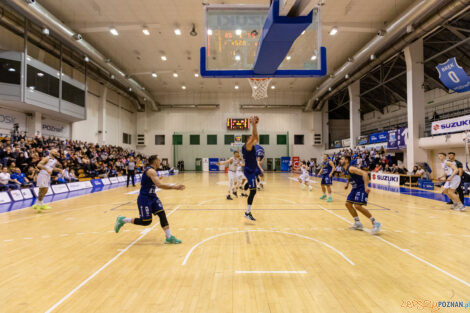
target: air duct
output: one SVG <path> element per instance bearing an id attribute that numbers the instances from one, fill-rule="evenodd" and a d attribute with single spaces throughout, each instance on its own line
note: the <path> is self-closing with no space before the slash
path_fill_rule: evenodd
<path id="1" fill-rule="evenodd" d="M 134 80 L 128 80 L 123 71 L 114 66 L 109 62 L 106 61 L 109 59 L 102 54 L 89 43 L 82 39 L 78 39 L 80 34 L 76 33 L 64 24 L 38 3 L 36 1 L 14 0 L 5 0 L 5 2 L 28 19 L 43 27 L 47 27 L 51 32 L 54 35 L 70 47 L 79 51 L 84 55 L 88 56 L 92 62 L 98 66 L 107 70 L 123 85 L 127 88 L 132 88 L 136 94 L 142 98 L 146 98 L 151 104 L 153 110 L 158 111 L 159 109 L 159 104 L 155 101 L 150 93 L 142 89 L 142 86 Z"/>
<path id="2" fill-rule="evenodd" d="M 444 0 L 421 0 L 389 25 L 385 30 L 385 36 L 377 36 L 362 48 L 357 54 L 352 57 L 352 62 L 347 62 L 338 70 L 334 74 L 333 78 L 329 78 L 324 81 L 306 104 L 305 110 L 311 110 L 315 102 L 313 99 L 320 98 L 326 94 L 329 88 L 340 82 L 347 75 L 349 75 L 349 79 L 331 91 L 329 95 L 316 104 L 317 109 L 332 95 L 338 90 L 341 90 L 365 74 L 373 68 L 386 60 L 395 53 L 399 52 L 407 45 L 431 30 L 439 24 L 466 7 L 470 2 L 470 0 L 456 0 L 441 9 L 424 23 L 413 31 L 397 42 L 398 38 L 407 32 L 408 25 L 415 25 L 421 21 L 427 15 L 438 8 L 443 4 Z M 370 62 L 358 72 L 353 75 L 350 74 L 368 62 Z M 395 44 L 381 55 L 380 51 L 386 47 Z M 369 58 L 373 54 L 377 56 L 371 63 Z"/>

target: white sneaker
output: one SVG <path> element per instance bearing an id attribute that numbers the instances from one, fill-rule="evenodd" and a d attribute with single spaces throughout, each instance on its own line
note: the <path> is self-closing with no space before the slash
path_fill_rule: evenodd
<path id="1" fill-rule="evenodd" d="M 306 187 L 306 185 L 304 184 L 302 184 L 302 189 L 305 189 Z"/>
<path id="2" fill-rule="evenodd" d="M 452 204 L 451 207 L 451 209 L 456 211 L 460 211 L 460 207 L 458 205 L 454 204 Z"/>
<path id="3" fill-rule="evenodd" d="M 466 211 L 466 209 L 465 205 L 461 203 L 458 209 L 462 212 Z"/>
<path id="4" fill-rule="evenodd" d="M 363 230 L 363 226 L 361 222 L 356 222 L 349 228 L 352 230 Z"/>
<path id="5" fill-rule="evenodd" d="M 373 235 L 377 234 L 380 230 L 381 227 L 381 223 L 377 222 L 374 222 L 372 231 L 371 232 L 372 236 Z"/>
<path id="6" fill-rule="evenodd" d="M 313 187 L 312 189 L 312 186 L 308 186 L 308 190 L 311 191 L 312 191 Z"/>

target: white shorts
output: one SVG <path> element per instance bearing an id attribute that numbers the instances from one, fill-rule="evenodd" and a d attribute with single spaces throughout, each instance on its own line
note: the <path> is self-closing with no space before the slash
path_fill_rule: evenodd
<path id="1" fill-rule="evenodd" d="M 299 178 L 302 182 L 303 183 L 304 183 L 309 180 L 309 175 L 307 174 L 303 174 L 299 176 Z"/>
<path id="2" fill-rule="evenodd" d="M 229 185 L 233 185 L 235 182 L 236 177 L 235 172 L 229 170 L 228 173 Z"/>
<path id="3" fill-rule="evenodd" d="M 40 188 L 47 188 L 50 186 L 50 182 L 51 178 L 50 175 L 46 174 L 40 172 L 37 177 L 37 186 Z"/>
<path id="4" fill-rule="evenodd" d="M 453 177 L 453 179 L 449 182 L 450 181 L 446 181 L 443 187 L 445 189 L 456 189 L 460 186 L 461 177 L 457 175 Z"/>
<path id="5" fill-rule="evenodd" d="M 243 172 L 237 171 L 236 174 L 236 178 L 240 183 L 245 177 L 244 175 Z"/>

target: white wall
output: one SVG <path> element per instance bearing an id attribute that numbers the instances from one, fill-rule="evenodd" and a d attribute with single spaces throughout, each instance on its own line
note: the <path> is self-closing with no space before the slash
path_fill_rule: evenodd
<path id="1" fill-rule="evenodd" d="M 173 156 L 172 135 L 176 132 L 187 132 L 208 133 L 213 132 L 220 134 L 242 133 L 227 131 L 226 118 L 245 118 L 255 114 L 260 117 L 259 134 L 272 132 L 283 133 L 289 132 L 289 150 L 291 156 L 299 156 L 303 159 L 321 156 L 323 146 L 313 146 L 313 112 L 304 112 L 299 109 L 272 109 L 240 110 L 239 103 L 244 100 L 226 95 L 224 99 L 221 95 L 220 108 L 214 109 L 164 109 L 160 112 L 151 112 L 148 107 L 146 113 L 138 113 L 138 125 L 146 125 L 144 129 L 139 129 L 139 132 L 144 132 L 146 136 L 146 147 L 136 147 L 139 152 L 147 154 L 157 154 L 164 158 L 168 158 L 172 162 Z M 158 134 L 165 134 L 165 145 L 154 146 L 154 137 Z M 304 134 L 304 145 L 293 145 L 295 134 Z M 270 144 L 276 144 L 276 138 L 270 137 Z M 219 143 L 224 138 L 219 138 Z"/>
<path id="2" fill-rule="evenodd" d="M 96 143 L 98 142 L 98 113 L 99 107 L 100 97 L 97 96 L 88 92 L 86 100 L 87 109 L 86 116 L 86 120 L 81 121 L 72 123 L 72 139 Z"/>

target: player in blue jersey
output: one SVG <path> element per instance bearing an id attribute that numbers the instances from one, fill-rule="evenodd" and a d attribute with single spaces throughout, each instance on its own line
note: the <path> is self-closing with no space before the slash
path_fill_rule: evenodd
<path id="1" fill-rule="evenodd" d="M 114 229 L 117 234 L 125 223 L 130 223 L 142 226 L 149 226 L 152 222 L 152 215 L 158 215 L 162 227 L 166 236 L 165 244 L 178 244 L 182 242 L 172 235 L 170 230 L 168 221 L 160 199 L 157 196 L 155 192 L 156 188 L 165 189 L 184 190 L 186 186 L 182 185 L 165 184 L 161 183 L 157 175 L 156 169 L 160 167 L 160 159 L 155 155 L 149 157 L 148 162 L 148 166 L 142 174 L 140 191 L 137 202 L 140 218 L 129 218 L 122 216 L 117 216 Z"/>
<path id="2" fill-rule="evenodd" d="M 371 232 L 373 234 L 378 234 L 382 224 L 375 220 L 375 219 L 368 210 L 363 207 L 363 206 L 367 205 L 368 197 L 370 190 L 368 186 L 369 180 L 368 173 L 354 166 L 350 166 L 351 160 L 351 156 L 343 156 L 340 161 L 342 167 L 343 167 L 345 175 L 348 181 L 345 187 L 346 190 L 351 183 L 352 189 L 347 198 L 346 207 L 351 215 L 352 215 L 355 221 L 351 229 L 358 230 L 362 230 L 363 226 L 359 219 L 357 211 L 360 212 L 372 221 L 373 228 Z"/>
<path id="3" fill-rule="evenodd" d="M 251 211 L 253 200 L 257 190 L 257 177 L 261 172 L 258 163 L 258 158 L 256 152 L 256 145 L 259 139 L 257 128 L 257 125 L 260 119 L 256 116 L 250 118 L 250 123 L 252 127 L 252 134 L 242 148 L 242 152 L 245 164 L 244 169 L 244 174 L 247 180 L 244 188 L 245 190 L 250 189 L 247 201 L 247 209 L 245 213 L 245 217 L 251 221 L 255 221 L 255 218 L 252 216 Z"/>
<path id="4" fill-rule="evenodd" d="M 320 198 L 322 200 L 327 198 L 326 192 L 328 192 L 328 197 L 327 202 L 331 202 L 332 200 L 332 193 L 331 189 L 332 181 L 333 174 L 334 164 L 329 158 L 329 154 L 324 154 L 323 157 L 323 162 L 319 172 L 321 176 L 321 186 L 323 194 Z"/>
<path id="5" fill-rule="evenodd" d="M 265 152 L 263 147 L 257 144 L 255 146 L 257 160 L 258 168 L 258 174 L 257 181 L 259 184 L 258 190 L 260 190 L 264 189 L 264 183 L 265 185 L 264 176 L 264 171 L 262 167 L 262 164 L 264 160 L 265 156 Z"/>

